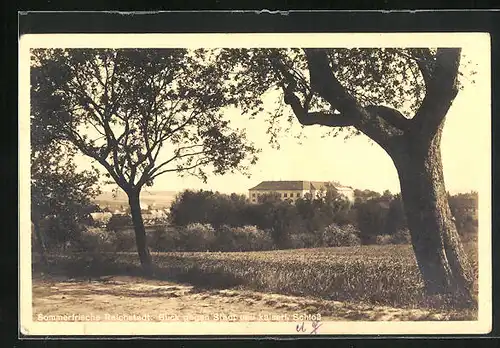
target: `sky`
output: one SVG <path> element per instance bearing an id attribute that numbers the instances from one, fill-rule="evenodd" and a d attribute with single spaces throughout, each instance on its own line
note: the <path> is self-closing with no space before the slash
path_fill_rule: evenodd
<path id="1" fill-rule="evenodd" d="M 228 110 L 225 115 L 230 119 L 233 126 L 246 129 L 248 138 L 262 149 L 257 164 L 251 168 L 251 178 L 239 174 L 226 174 L 222 176 L 209 176 L 207 184 L 194 177 L 181 178 L 172 172 L 159 177 L 151 189 L 156 190 L 210 189 L 216 191 L 228 193 L 232 192 L 247 193 L 249 189 L 264 180 L 294 180 L 337 181 L 344 185 L 360 189 L 368 189 L 381 192 L 387 189 L 394 193 L 400 192 L 399 180 L 393 162 L 384 150 L 364 135 L 355 136 L 345 140 L 343 136 L 321 138 L 328 129 L 322 126 L 306 126 L 303 133 L 306 137 L 299 141 L 292 136 L 300 132 L 301 128 L 296 121 L 290 134 L 284 134 L 280 139 L 280 149 L 274 149 L 269 144 L 269 135 L 265 134 L 268 124 L 261 118 L 251 120 L 246 116 L 242 116 L 238 110 Z M 478 65 L 474 84 L 466 83 L 463 90 L 459 92 L 448 113 L 443 131 L 442 144 L 442 156 L 446 187 L 451 193 L 466 192 L 473 190 L 479 190 L 484 158 L 485 140 L 484 131 L 490 117 L 489 93 L 484 93 L 484 86 L 489 83 L 488 76 L 488 67 L 484 63 L 484 52 L 464 49 L 463 53 Z"/>
<path id="2" fill-rule="evenodd" d="M 265 180 L 293 180 L 336 181 L 353 188 L 374 190 L 380 192 L 388 190 L 395 194 L 400 191 L 399 182 L 395 168 L 389 156 L 376 144 L 363 135 L 356 136 L 345 140 L 343 136 L 321 138 L 329 128 L 320 126 L 309 126 L 303 129 L 303 137 L 300 141 L 292 136 L 299 133 L 301 128 L 296 120 L 290 133 L 281 134 L 279 149 L 272 148 L 266 131 L 268 124 L 263 117 L 251 120 L 236 109 L 228 109 L 224 114 L 234 128 L 246 129 L 248 139 L 262 150 L 257 164 L 250 169 L 250 178 L 240 173 L 226 174 L 221 176 L 209 175 L 206 185 L 196 177 L 180 177 L 174 173 L 167 173 L 157 178 L 153 187 L 147 190 L 178 191 L 186 189 L 207 189 L 227 193 L 248 193 L 248 189 Z M 489 138 L 490 126 L 489 53 L 474 46 L 474 42 L 467 42 L 463 48 L 463 54 L 475 64 L 475 84 L 465 81 L 465 87 L 456 97 L 447 115 L 442 138 L 442 155 L 446 189 L 452 193 L 478 191 L 482 181 L 489 178 L 484 176 L 485 160 L 489 160 Z M 82 168 L 88 166 L 89 160 L 83 156 L 77 160 Z M 113 186 L 105 186 L 106 190 L 111 190 Z"/>

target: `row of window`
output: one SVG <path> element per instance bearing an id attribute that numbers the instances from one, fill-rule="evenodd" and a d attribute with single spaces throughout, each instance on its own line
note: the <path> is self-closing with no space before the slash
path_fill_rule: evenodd
<path id="1" fill-rule="evenodd" d="M 281 197 L 285 198 L 289 197 L 292 198 L 294 197 L 294 193 L 286 193 L 280 194 L 282 193 L 276 193 Z M 252 196 L 253 198 L 261 196 L 261 194 L 259 194 L 253 193 Z M 301 197 L 301 193 L 299 192 L 298 191 L 295 195 L 295 197 Z"/>

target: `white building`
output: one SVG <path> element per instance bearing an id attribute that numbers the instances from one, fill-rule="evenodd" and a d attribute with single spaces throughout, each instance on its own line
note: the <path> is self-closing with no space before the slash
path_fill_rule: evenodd
<path id="1" fill-rule="evenodd" d="M 319 195 L 325 193 L 329 185 L 333 186 L 338 192 L 346 197 L 349 201 L 354 202 L 354 190 L 350 187 L 331 182 L 305 181 L 264 181 L 249 190 L 249 198 L 251 203 L 258 203 L 258 197 L 265 194 L 274 193 L 279 194 L 282 200 L 290 200 L 295 201 L 301 198 L 315 198 Z"/>

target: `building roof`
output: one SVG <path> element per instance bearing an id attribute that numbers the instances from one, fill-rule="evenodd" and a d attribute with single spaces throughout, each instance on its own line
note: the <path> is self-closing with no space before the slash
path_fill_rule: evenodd
<path id="1" fill-rule="evenodd" d="M 264 181 L 254 187 L 248 190 L 261 190 L 265 191 L 280 190 L 315 190 L 326 189 L 326 184 L 331 184 L 335 187 L 342 188 L 347 188 L 347 187 L 328 182 L 318 181 Z"/>
<path id="2" fill-rule="evenodd" d="M 310 182 L 306 181 L 264 181 L 249 190 L 310 190 Z"/>

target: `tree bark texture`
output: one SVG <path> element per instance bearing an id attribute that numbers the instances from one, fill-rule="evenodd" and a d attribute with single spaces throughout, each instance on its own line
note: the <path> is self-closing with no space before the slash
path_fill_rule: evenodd
<path id="1" fill-rule="evenodd" d="M 442 129 L 442 124 L 430 141 L 425 140 L 418 133 L 415 137 L 410 133 L 405 136 L 397 148 L 397 152 L 393 152 L 391 156 L 397 169 L 400 181 L 401 192 L 416 259 L 424 281 L 428 294 L 455 294 L 459 299 L 467 301 L 472 300 L 473 274 L 470 262 L 464 250 L 452 216 L 445 187 L 440 148 Z"/>

